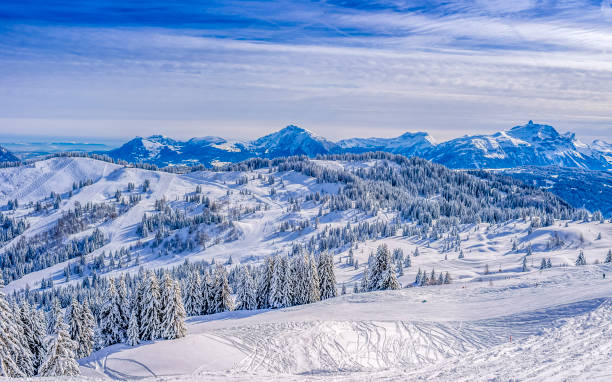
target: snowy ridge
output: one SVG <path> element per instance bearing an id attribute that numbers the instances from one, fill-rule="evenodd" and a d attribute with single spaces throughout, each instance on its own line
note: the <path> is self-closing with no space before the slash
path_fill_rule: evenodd
<path id="1" fill-rule="evenodd" d="M 589 145 L 578 140 L 573 133 L 559 134 L 551 125 L 529 123 L 489 135 L 467 136 L 438 143 L 426 132 L 407 133 L 395 138 L 353 138 L 332 142 L 306 129 L 291 125 L 279 131 L 249 142 L 233 141 L 217 137 L 194 138 L 182 143 L 159 135 L 146 138 L 136 138 L 117 149 L 107 152 L 109 156 L 131 162 L 144 162 L 161 166 L 200 163 L 209 166 L 215 163 L 229 163 L 255 157 L 273 158 L 294 155 L 303 155 L 314 157 L 320 154 L 341 153 L 360 153 L 372 151 L 381 151 L 408 156 L 418 156 L 454 168 L 466 169 L 483 168 L 510 168 L 522 166 L 556 166 L 597 170 L 612 169 L 612 146 L 598 139 Z"/>

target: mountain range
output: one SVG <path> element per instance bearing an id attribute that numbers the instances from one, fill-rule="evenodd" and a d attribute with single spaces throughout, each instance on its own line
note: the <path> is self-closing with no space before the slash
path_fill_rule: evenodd
<path id="1" fill-rule="evenodd" d="M 210 136 L 180 141 L 159 135 L 154 135 L 147 138 L 137 137 L 118 148 L 104 153 L 115 159 L 163 166 L 183 164 L 202 164 L 208 166 L 220 163 L 235 162 L 254 157 L 273 158 L 291 155 L 305 155 L 311 157 L 323 154 L 360 153 L 370 151 L 380 151 L 411 156 L 418 156 L 456 169 L 511 168 L 526 166 L 554 166 L 595 170 L 612 169 L 612 144 L 599 140 L 586 144 L 577 139 L 573 133 L 560 134 L 553 126 L 530 122 L 490 135 L 476 135 L 466 136 L 439 143 L 426 132 L 407 133 L 395 138 L 352 138 L 334 142 L 297 126 L 291 125 L 279 131 L 251 141 L 239 141 Z"/>
<path id="2" fill-rule="evenodd" d="M 15 155 L 5 148 L 1 146 L 0 147 L 0 162 L 15 162 L 20 160 Z"/>

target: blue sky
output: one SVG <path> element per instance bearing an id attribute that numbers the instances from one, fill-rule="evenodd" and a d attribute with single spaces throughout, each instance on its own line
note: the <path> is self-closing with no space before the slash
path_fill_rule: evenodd
<path id="1" fill-rule="evenodd" d="M 395 136 L 407 131 L 427 131 L 440 140 L 462 135 L 499 131 L 531 119 L 555 125 L 560 131 L 574 131 L 585 140 L 596 138 L 612 139 L 612 1 L 497 0 L 451 1 L 171 1 L 48 1 L 3 0 L 0 4 L 0 134 L 43 135 L 119 138 L 160 133 L 179 138 L 213 135 L 241 138 L 256 137 L 294 123 L 334 139 L 355 136 Z"/>

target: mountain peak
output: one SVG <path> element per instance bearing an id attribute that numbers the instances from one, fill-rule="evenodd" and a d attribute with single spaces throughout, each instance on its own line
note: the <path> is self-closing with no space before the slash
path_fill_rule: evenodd
<path id="1" fill-rule="evenodd" d="M 537 124 L 530 120 L 526 125 L 522 125 L 516 126 L 510 129 L 507 134 L 515 138 L 521 139 L 529 142 L 533 140 L 551 140 L 558 139 L 560 135 L 553 126 L 542 124 Z"/>

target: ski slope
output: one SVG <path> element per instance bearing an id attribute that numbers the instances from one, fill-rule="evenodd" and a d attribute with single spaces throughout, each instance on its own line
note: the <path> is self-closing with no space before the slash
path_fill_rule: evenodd
<path id="1" fill-rule="evenodd" d="M 534 271 L 519 277 L 493 282 L 479 282 L 347 295 L 314 304 L 273 311 L 236 312 L 190 318 L 187 337 L 181 339 L 143 344 L 134 348 L 121 344 L 104 349 L 81 361 L 83 375 L 92 378 L 163 378 L 185 380 L 271 380 L 358 380 L 364 379 L 401 380 L 531 380 L 604 379 L 612 370 L 612 321 L 611 282 L 602 278 L 600 273 L 612 271 L 611 266 L 588 266 L 579 268 Z"/>

